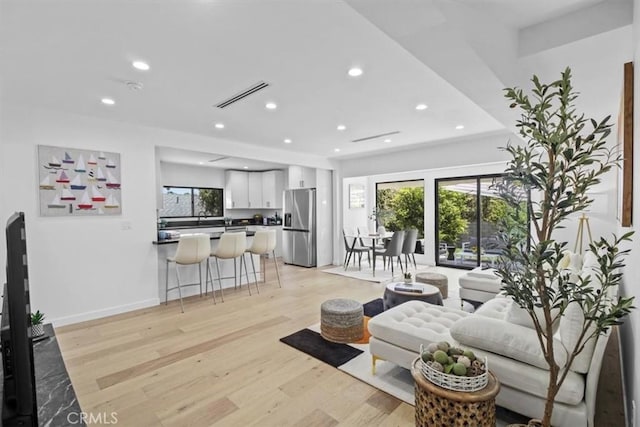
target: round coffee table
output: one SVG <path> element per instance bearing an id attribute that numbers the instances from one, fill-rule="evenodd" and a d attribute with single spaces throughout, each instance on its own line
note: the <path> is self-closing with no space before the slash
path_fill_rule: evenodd
<path id="1" fill-rule="evenodd" d="M 383 306 L 384 310 L 391 308 L 411 300 L 418 300 L 437 305 L 443 305 L 443 300 L 440 291 L 437 287 L 431 285 L 419 283 L 410 284 L 410 285 L 403 282 L 392 282 L 386 286 L 383 297 Z M 400 287 L 408 289 L 405 290 L 399 289 Z"/>

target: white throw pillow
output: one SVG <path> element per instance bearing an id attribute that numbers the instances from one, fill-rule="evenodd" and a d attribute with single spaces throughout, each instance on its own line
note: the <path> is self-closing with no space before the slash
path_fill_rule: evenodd
<path id="1" fill-rule="evenodd" d="M 507 312 L 505 319 L 508 322 L 523 326 L 528 328 L 535 329 L 533 321 L 527 310 L 519 306 L 515 303 L 512 303 Z M 544 314 L 542 308 L 538 308 L 534 308 L 537 317 L 540 322 L 544 322 Z M 559 318 L 553 325 L 552 330 L 555 335 L 559 327 Z M 551 314 L 552 318 L 558 313 L 559 309 L 552 309 Z"/>
<path id="2" fill-rule="evenodd" d="M 584 318 L 584 314 L 578 303 L 573 302 L 568 305 L 560 322 L 560 338 L 565 348 L 567 353 L 572 352 L 575 346 L 578 341 L 583 328 Z M 570 370 L 581 373 L 587 373 L 589 368 L 595 347 L 596 342 L 595 338 L 588 341 L 583 350 L 574 360 Z M 593 326 L 589 331 L 594 331 Z M 585 335 L 589 336 L 589 332 Z"/>

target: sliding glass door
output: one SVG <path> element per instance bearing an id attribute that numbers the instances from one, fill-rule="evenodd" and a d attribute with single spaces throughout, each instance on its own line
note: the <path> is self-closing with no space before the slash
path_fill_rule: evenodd
<path id="1" fill-rule="evenodd" d="M 480 265 L 494 266 L 502 250 L 502 246 L 498 235 L 500 222 L 512 209 L 497 193 L 493 185 L 501 180 L 501 175 L 488 175 L 467 177 L 440 179 L 436 180 L 436 230 L 437 236 L 436 265 L 464 268 L 473 268 Z M 527 224 L 526 211 L 522 210 L 522 215 L 516 220 Z"/>
<path id="2" fill-rule="evenodd" d="M 405 230 L 415 228 L 419 231 L 416 244 L 416 253 L 424 253 L 424 180 L 413 180 L 409 181 L 401 181 L 376 183 L 376 218 L 377 226 L 384 226 L 387 231 Z"/>

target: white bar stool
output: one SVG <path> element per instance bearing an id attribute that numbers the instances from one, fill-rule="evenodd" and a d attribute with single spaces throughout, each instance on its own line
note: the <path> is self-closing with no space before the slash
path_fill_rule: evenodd
<path id="1" fill-rule="evenodd" d="M 165 305 L 168 304 L 168 294 L 169 290 L 178 289 L 180 299 L 182 314 L 184 310 L 181 291 L 181 287 L 200 285 L 200 294 L 202 297 L 202 284 L 201 263 L 208 258 L 211 251 L 210 244 L 210 239 L 209 235 L 203 234 L 185 234 L 180 237 L 175 255 L 166 259 L 166 282 Z M 198 264 L 199 283 L 194 283 L 182 284 L 181 281 L 178 267 L 186 265 L 194 265 Z M 177 283 L 176 287 L 169 288 L 169 263 L 176 263 L 175 269 L 176 273 Z"/>
<path id="2" fill-rule="evenodd" d="M 259 290 L 253 255 L 259 255 L 260 257 L 264 280 L 266 283 L 266 268 L 265 255 L 271 254 L 273 257 L 275 267 L 278 280 L 279 287 L 281 287 L 278 265 L 275 253 L 276 241 L 276 230 L 257 230 L 255 233 L 251 247 L 246 250 L 250 255 L 256 286 L 259 294 Z"/>
<path id="3" fill-rule="evenodd" d="M 246 249 L 246 232 L 226 232 L 221 235 L 217 248 L 211 251 L 210 256 L 215 258 L 217 275 L 221 294 L 222 301 L 224 301 L 221 279 L 231 278 L 231 276 L 225 277 L 220 277 L 219 259 L 234 259 L 234 284 L 237 283 L 237 276 L 235 266 L 235 259 L 240 258 L 240 287 L 242 279 L 242 265 L 245 264 L 245 272 L 250 296 L 251 292 L 248 275 L 248 270 L 243 256 Z M 205 289 L 208 293 L 208 281 L 211 280 L 213 298 L 215 304 L 215 292 L 213 286 L 213 279 L 209 260 L 207 263 L 207 280 Z"/>

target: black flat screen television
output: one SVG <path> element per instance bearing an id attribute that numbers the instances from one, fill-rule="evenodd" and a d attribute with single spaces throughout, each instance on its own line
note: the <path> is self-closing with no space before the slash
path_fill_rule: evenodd
<path id="1" fill-rule="evenodd" d="M 2 316 L 0 336 L 1 340 L 3 369 L 2 426 L 38 426 L 37 409 L 33 354 L 33 346 L 31 332 L 31 317 L 24 212 L 12 214 L 7 223 L 6 230 L 7 256 L 6 273 L 7 282 L 4 287 Z"/>

